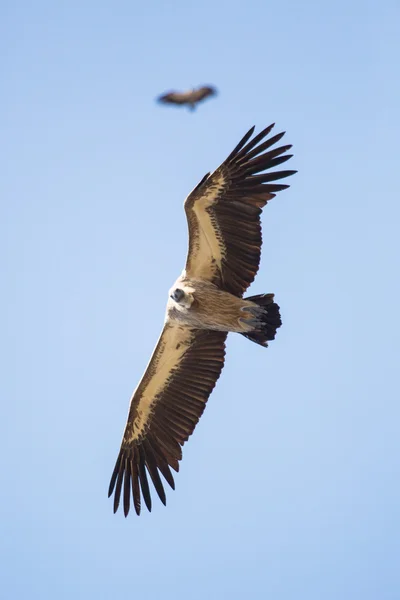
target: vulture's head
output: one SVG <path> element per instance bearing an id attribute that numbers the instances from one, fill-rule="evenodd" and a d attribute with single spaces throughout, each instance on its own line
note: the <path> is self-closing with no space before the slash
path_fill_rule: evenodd
<path id="1" fill-rule="evenodd" d="M 188 290 L 186 290 L 182 287 L 175 287 L 170 290 L 170 298 L 176 306 L 183 308 L 188 309 L 192 306 L 194 299 L 193 294 Z"/>

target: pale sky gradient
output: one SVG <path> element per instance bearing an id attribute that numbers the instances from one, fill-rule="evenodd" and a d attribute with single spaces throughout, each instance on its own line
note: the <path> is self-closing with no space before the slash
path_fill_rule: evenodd
<path id="1" fill-rule="evenodd" d="M 24 1 L 5 2 L 0 6 L 1 108 L 1 266 L 2 363 L 1 441 L 2 475 L 0 551 L 2 597 L 6 599 L 63 600 L 133 598 L 143 600 L 269 599 L 278 600 L 398 600 L 400 594 L 399 221 L 399 5 L 395 2 L 239 1 L 165 2 Z M 167 490 L 167 508 L 155 499 L 152 513 L 113 515 L 107 489 L 125 423 L 129 399 L 146 366 L 162 326 L 168 289 L 184 266 L 188 239 L 182 200 L 206 172 L 216 168 L 253 123 L 259 130 L 274 121 L 295 149 L 289 168 L 299 169 L 289 190 L 278 195 L 263 212 L 264 242 L 261 269 L 250 293 L 275 292 L 285 322 L 267 351 L 235 334 L 228 337 L 226 366 L 197 429 L 185 448 L 175 492 Z M 221 93 L 194 112 L 156 105 L 153 97 L 171 88 L 184 88 L 203 83 L 215 84 Z"/>

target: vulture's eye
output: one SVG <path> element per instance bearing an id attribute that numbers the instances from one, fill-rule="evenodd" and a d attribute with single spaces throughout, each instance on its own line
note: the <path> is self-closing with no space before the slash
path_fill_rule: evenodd
<path id="1" fill-rule="evenodd" d="M 174 290 L 170 297 L 177 302 L 180 302 L 184 296 L 185 295 L 184 291 L 178 288 Z"/>

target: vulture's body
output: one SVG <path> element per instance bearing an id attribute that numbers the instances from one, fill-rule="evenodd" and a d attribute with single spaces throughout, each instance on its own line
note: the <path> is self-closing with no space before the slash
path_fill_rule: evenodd
<path id="1" fill-rule="evenodd" d="M 225 342 L 228 332 L 237 332 L 266 347 L 281 324 L 278 305 L 273 301 L 273 294 L 264 294 L 243 299 L 243 294 L 254 279 L 259 266 L 261 247 L 261 229 L 260 218 L 262 207 L 280 191 L 289 186 L 270 182 L 292 175 L 295 171 L 262 172 L 283 163 L 292 156 L 285 154 L 291 145 L 268 150 L 284 136 L 279 134 L 261 143 L 271 130 L 271 126 L 249 141 L 255 128 L 250 130 L 220 167 L 214 173 L 206 175 L 186 199 L 185 206 L 189 229 L 189 249 L 185 269 L 169 292 L 164 328 L 142 380 L 132 396 L 127 423 L 120 451 L 110 483 L 109 496 L 115 490 L 114 513 L 118 507 L 122 493 L 125 515 L 129 513 L 131 494 L 136 512 L 140 513 L 142 495 L 147 507 L 151 511 L 151 500 L 147 472 L 161 500 L 165 504 L 165 493 L 160 473 L 173 489 L 174 482 L 170 468 L 178 471 L 182 453 L 181 448 L 196 426 L 223 367 L 225 354 Z"/>

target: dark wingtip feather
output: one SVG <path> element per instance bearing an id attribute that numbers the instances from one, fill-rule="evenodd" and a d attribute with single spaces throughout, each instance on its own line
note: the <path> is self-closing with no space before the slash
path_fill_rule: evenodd
<path id="1" fill-rule="evenodd" d="M 124 512 L 125 518 L 128 514 L 130 509 L 130 497 L 131 475 L 131 465 L 130 460 L 125 459 L 126 462 L 125 467 L 124 488 L 123 493 L 123 502 Z"/>
<path id="2" fill-rule="evenodd" d="M 280 165 L 287 161 L 293 157 L 293 154 L 289 154 L 287 155 L 279 156 L 275 158 L 270 160 L 271 167 L 269 168 L 272 168 Z"/>
<path id="3" fill-rule="evenodd" d="M 140 484 L 143 497 L 147 508 L 151 513 L 152 504 L 150 492 L 145 466 L 145 454 L 142 446 L 139 446 L 138 449 L 139 453 L 138 462 L 138 471 Z"/>
<path id="4" fill-rule="evenodd" d="M 108 492 L 108 496 L 109 498 L 112 494 L 114 490 L 115 485 L 119 470 L 119 468 L 120 456 L 118 456 L 110 482 Z"/>
<path id="5" fill-rule="evenodd" d="M 292 176 L 295 172 L 292 170 L 285 170 L 283 171 L 270 171 L 266 173 L 262 173 L 259 175 L 254 175 L 249 178 L 249 182 L 252 184 L 266 183 L 270 181 L 274 181 Z"/>
<path id="6" fill-rule="evenodd" d="M 165 492 L 157 467 L 157 463 L 153 452 L 152 451 L 151 446 L 146 439 L 143 444 L 144 449 L 146 458 L 145 457 L 145 461 L 146 467 L 149 473 L 152 480 L 154 486 L 161 501 L 165 505 L 166 503 L 166 497 Z"/>
<path id="7" fill-rule="evenodd" d="M 208 172 L 200 181 L 192 191 L 193 192 L 199 189 L 202 185 L 208 178 L 210 174 L 210 172 Z"/>
<path id="8" fill-rule="evenodd" d="M 238 160 L 249 153 L 261 140 L 267 136 L 274 127 L 275 123 L 274 123 L 265 128 L 244 146 L 235 156 L 235 160 Z M 253 130 L 254 132 L 254 127 Z"/>
<path id="9" fill-rule="evenodd" d="M 290 187 L 290 185 L 288 184 L 263 184 L 263 188 L 264 186 L 268 192 L 274 193 L 285 190 L 286 189 Z"/>
<path id="10" fill-rule="evenodd" d="M 123 461 L 121 459 L 116 485 L 114 499 L 114 513 L 118 510 L 120 499 L 122 485 L 124 473 L 123 465 Z"/>
<path id="11" fill-rule="evenodd" d="M 236 155 L 242 148 L 247 142 L 252 135 L 255 129 L 255 126 L 252 126 L 249 130 L 243 137 L 231 153 L 226 160 L 226 162 L 230 161 L 230 160 L 236 156 Z"/>

